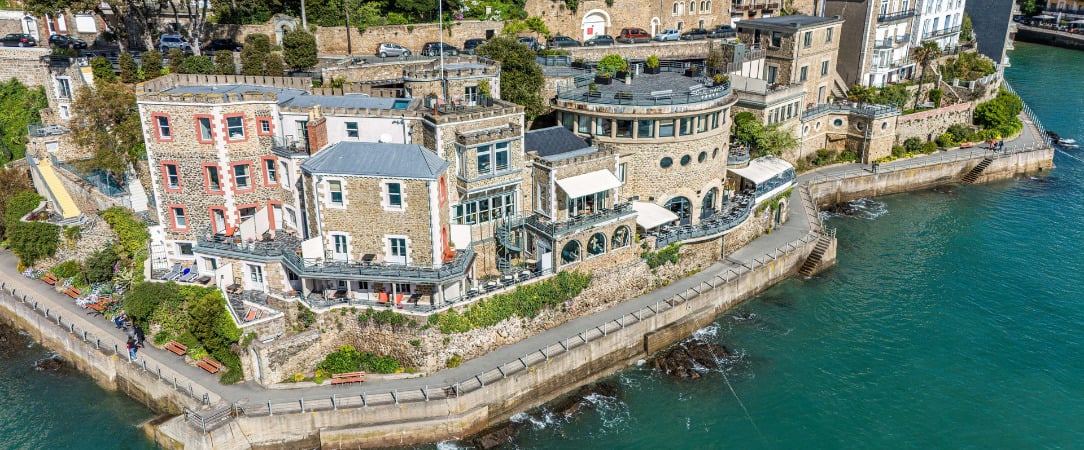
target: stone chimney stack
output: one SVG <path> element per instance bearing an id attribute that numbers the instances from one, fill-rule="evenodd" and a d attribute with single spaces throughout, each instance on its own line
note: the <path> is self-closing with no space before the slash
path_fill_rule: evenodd
<path id="1" fill-rule="evenodd" d="M 326 119 L 322 113 L 322 109 L 320 105 L 315 105 L 309 115 L 309 120 L 306 125 L 308 137 L 308 145 L 310 155 L 314 155 L 320 150 L 328 144 L 328 135 L 326 125 Z"/>

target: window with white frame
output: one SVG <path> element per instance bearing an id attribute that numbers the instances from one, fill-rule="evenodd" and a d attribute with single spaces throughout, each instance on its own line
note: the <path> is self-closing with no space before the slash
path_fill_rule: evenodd
<path id="1" fill-rule="evenodd" d="M 244 130 L 244 120 L 242 116 L 232 116 L 226 118 L 227 132 L 228 138 L 232 140 L 242 139 L 245 137 Z"/>
<path id="2" fill-rule="evenodd" d="M 240 219 L 242 222 L 251 218 L 255 216 L 257 208 L 253 206 L 251 207 L 243 207 L 238 209 Z"/>
<path id="3" fill-rule="evenodd" d="M 234 178 L 235 184 L 237 189 L 242 190 L 249 189 L 251 186 L 251 179 L 248 164 L 239 164 L 233 166 Z"/>
<path id="4" fill-rule="evenodd" d="M 347 236 L 343 234 L 332 234 L 333 242 L 333 259 L 340 261 L 344 261 L 348 260 L 348 243 Z"/>
<path id="5" fill-rule="evenodd" d="M 207 184 L 207 188 L 212 191 L 222 191 L 221 186 L 218 166 L 205 166 Z"/>
<path id="6" fill-rule="evenodd" d="M 64 77 L 59 77 L 56 79 L 57 83 L 57 94 L 58 98 L 65 99 L 72 99 L 72 92 L 70 78 Z"/>
<path id="7" fill-rule="evenodd" d="M 276 161 L 272 159 L 264 159 L 265 173 L 267 180 L 268 184 L 278 184 L 278 179 L 277 172 Z"/>
<path id="8" fill-rule="evenodd" d="M 830 60 L 826 60 L 822 62 L 821 73 L 822 76 L 827 76 L 829 72 L 829 66 Z"/>
<path id="9" fill-rule="evenodd" d="M 359 131 L 358 122 L 346 122 L 345 126 L 346 132 L 347 137 L 352 138 L 359 138 Z"/>
<path id="10" fill-rule="evenodd" d="M 179 172 L 179 167 L 175 164 L 163 164 L 166 179 L 167 187 L 170 189 L 180 189 Z"/>
<path id="11" fill-rule="evenodd" d="M 173 207 L 172 210 L 175 228 L 182 229 L 187 228 L 187 221 L 185 209 L 182 207 Z"/>
<path id="12" fill-rule="evenodd" d="M 70 105 L 66 104 L 59 104 L 59 114 L 60 118 L 66 120 L 71 118 Z"/>
<path id="13" fill-rule="evenodd" d="M 386 196 L 385 201 L 387 208 L 401 209 L 403 206 L 403 199 L 402 184 L 397 182 L 385 182 Z"/>
<path id="14" fill-rule="evenodd" d="M 293 190 L 290 182 L 289 173 L 290 175 L 288 163 L 285 161 L 281 161 L 280 163 L 282 175 L 282 186 L 288 190 Z"/>
<path id="15" fill-rule="evenodd" d="M 500 142 L 493 145 L 485 145 L 477 147 L 478 174 L 482 175 L 486 175 L 509 170 L 509 142 Z"/>
<path id="16" fill-rule="evenodd" d="M 289 207 L 284 208 L 285 213 L 285 217 L 286 225 L 296 229 L 297 227 L 297 220 L 296 213 L 293 209 Z"/>
<path id="17" fill-rule="evenodd" d="M 344 198 L 343 194 L 342 181 L 338 180 L 328 180 L 329 200 L 330 205 L 338 207 L 344 207 Z"/>
<path id="18" fill-rule="evenodd" d="M 485 197 L 475 198 L 464 201 L 453 207 L 454 221 L 458 224 L 478 224 L 513 215 L 515 211 L 515 191 Z"/>
<path id="19" fill-rule="evenodd" d="M 405 264 L 407 261 L 407 252 L 408 254 L 407 239 L 404 237 L 388 237 L 388 254 L 386 260 L 389 262 Z"/>
<path id="20" fill-rule="evenodd" d="M 198 117 L 197 120 L 200 135 L 199 136 L 199 141 L 212 141 L 213 139 L 211 122 L 211 118 L 207 117 Z"/>
<path id="21" fill-rule="evenodd" d="M 156 120 L 156 124 L 158 131 L 158 137 L 162 139 L 169 139 L 171 136 L 171 131 L 170 127 L 169 118 L 165 116 L 155 116 Z"/>

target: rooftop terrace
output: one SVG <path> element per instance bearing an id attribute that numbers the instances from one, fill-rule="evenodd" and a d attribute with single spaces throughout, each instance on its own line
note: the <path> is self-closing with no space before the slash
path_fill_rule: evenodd
<path id="1" fill-rule="evenodd" d="M 576 77 L 573 88 L 558 89 L 558 103 L 563 100 L 593 104 L 643 106 L 678 105 L 700 103 L 720 99 L 729 95 L 731 91 L 729 83 L 713 86 L 711 81 L 704 77 L 688 77 L 675 72 L 663 72 L 658 74 L 639 74 L 627 84 L 623 80 L 615 79 L 608 85 L 595 83 L 592 77 L 584 76 Z"/>

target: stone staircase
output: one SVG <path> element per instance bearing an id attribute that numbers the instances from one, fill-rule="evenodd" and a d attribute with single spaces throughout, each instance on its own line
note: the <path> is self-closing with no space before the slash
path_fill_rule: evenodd
<path id="1" fill-rule="evenodd" d="M 986 157 L 977 165 L 973 168 L 966 174 L 962 177 L 961 181 L 966 184 L 972 184 L 976 182 L 978 178 L 983 172 L 993 161 L 990 157 Z"/>
<path id="2" fill-rule="evenodd" d="M 128 188 L 130 196 L 131 207 L 134 212 L 139 213 L 148 211 L 149 200 L 146 192 L 134 171 L 130 171 L 125 177 L 129 180 Z"/>
<path id="3" fill-rule="evenodd" d="M 813 250 L 799 270 L 800 275 L 807 278 L 812 276 L 814 272 L 820 265 L 825 252 L 827 251 L 832 241 L 832 237 L 827 234 L 821 234 Z"/>

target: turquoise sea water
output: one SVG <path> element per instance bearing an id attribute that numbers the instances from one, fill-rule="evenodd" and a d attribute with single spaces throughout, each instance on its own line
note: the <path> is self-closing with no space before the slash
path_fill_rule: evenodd
<path id="1" fill-rule="evenodd" d="M 624 391 L 620 399 L 598 399 L 598 406 L 566 421 L 541 409 L 532 412 L 518 441 L 519 448 L 1059 448 L 1079 448 L 1084 445 L 1084 244 L 1084 162 L 1059 154 L 1052 175 L 979 186 L 957 186 L 863 202 L 864 218 L 831 218 L 839 237 L 838 266 L 811 280 L 789 280 L 739 307 L 740 312 L 756 314 L 754 320 L 741 321 L 728 314 L 699 334 L 743 355 L 741 362 L 696 381 L 676 381 L 647 368 L 630 368 L 615 377 Z M 1007 77 L 1050 130 L 1084 139 L 1084 52 L 1018 43 Z"/>
<path id="2" fill-rule="evenodd" d="M 744 355 L 737 364 L 696 381 L 677 381 L 643 368 L 630 368 L 614 377 L 624 390 L 620 399 L 596 398 L 597 405 L 566 421 L 541 409 L 531 412 L 517 445 L 521 448 L 1072 448 L 1084 446 L 1084 262 L 1084 226 L 1084 160 L 1084 150 L 1056 156 L 1057 170 L 1045 177 L 892 196 L 864 203 L 865 217 L 830 219 L 840 234 L 839 265 L 813 280 L 791 280 L 742 305 L 738 311 L 756 314 L 755 320 L 739 321 L 727 315 L 699 334 Z M 32 362 L 49 354 L 39 346 L 0 361 L 0 449 L 99 449 L 152 447 L 135 427 L 152 413 L 121 394 L 106 392 L 84 377 L 34 371 Z M 1018 43 L 1007 77 L 1049 128 L 1084 141 L 1084 52 Z"/>

